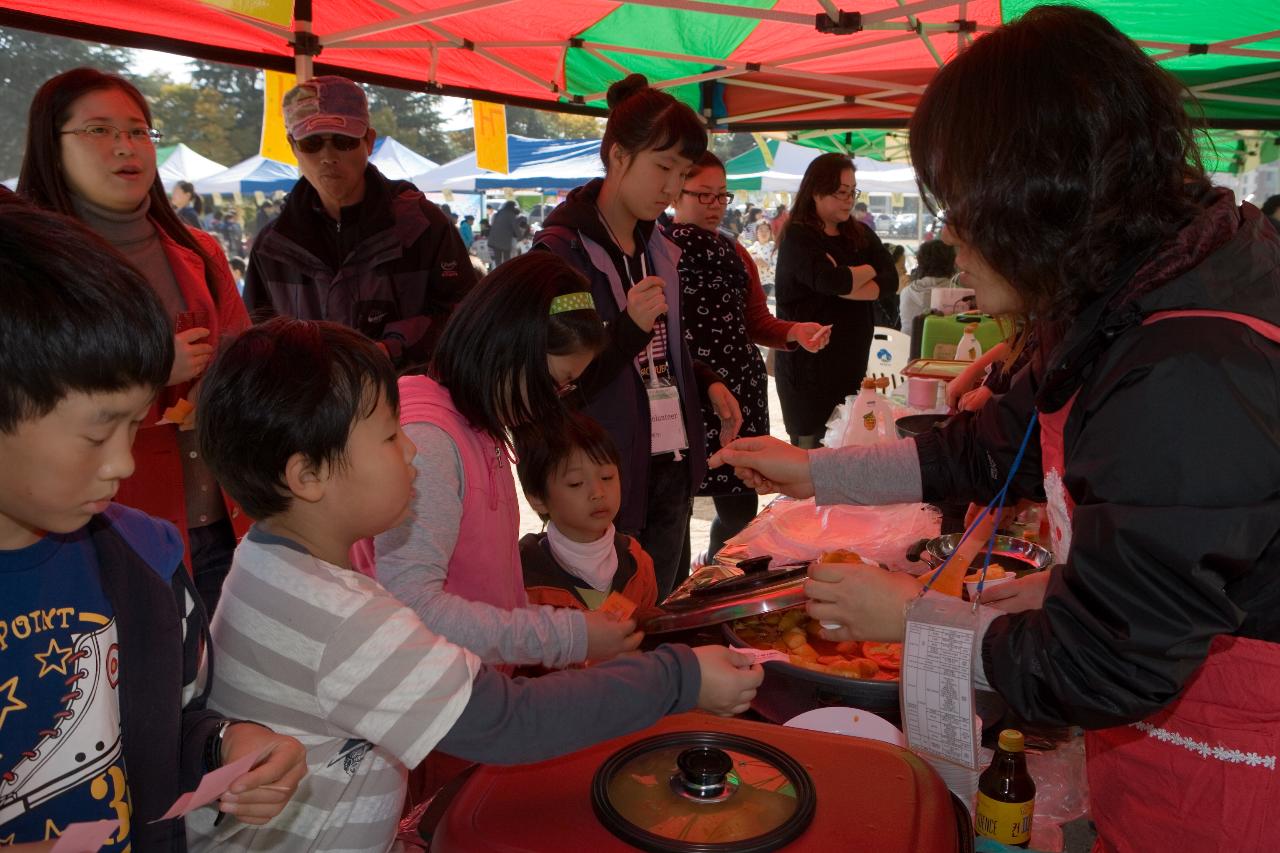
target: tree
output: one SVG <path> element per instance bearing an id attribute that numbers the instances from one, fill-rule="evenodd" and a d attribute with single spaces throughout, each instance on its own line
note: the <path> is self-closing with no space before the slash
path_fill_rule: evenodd
<path id="1" fill-rule="evenodd" d="M 525 107 L 514 107 L 508 106 L 506 112 L 506 121 L 508 133 L 534 138 L 564 139 L 585 138 L 599 138 L 603 136 L 604 120 L 593 116 L 546 111 Z"/>
<path id="2" fill-rule="evenodd" d="M 148 86 L 153 90 L 146 92 L 150 102 L 156 126 L 165 134 L 164 145 L 184 143 L 201 154 L 228 166 L 245 158 L 231 142 L 230 112 L 220 92 L 210 88 L 197 88 L 191 84 L 170 82 L 163 78 L 157 85 Z"/>
<path id="3" fill-rule="evenodd" d="M 264 97 L 261 71 L 253 68 L 196 60 L 192 64 L 192 80 L 195 87 L 212 90 L 220 96 L 222 109 L 221 121 L 225 124 L 227 140 L 233 154 L 226 162 L 239 162 L 258 153 L 261 141 Z M 203 152 L 212 157 L 213 153 Z"/>
<path id="4" fill-rule="evenodd" d="M 393 136 L 404 145 L 430 159 L 442 163 L 454 158 L 460 153 L 447 134 L 441 131 L 442 118 L 439 111 L 440 97 L 424 93 L 378 86 L 366 86 L 372 125 L 380 136 Z"/>
<path id="5" fill-rule="evenodd" d="M 25 146 L 27 117 L 31 100 L 41 85 L 50 78 L 64 71 L 81 66 L 92 66 L 111 73 L 125 73 L 129 59 L 128 50 L 21 30 L 0 27 L 0 179 L 18 175 Z"/>

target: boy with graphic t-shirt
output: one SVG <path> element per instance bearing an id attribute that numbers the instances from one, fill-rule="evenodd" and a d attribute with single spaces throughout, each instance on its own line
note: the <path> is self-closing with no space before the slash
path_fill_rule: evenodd
<path id="1" fill-rule="evenodd" d="M 130 448 L 138 422 L 169 375 L 174 352 L 167 316 L 143 279 L 106 245 L 70 219 L 44 212 L 0 196 L 0 436 L 0 847 L 16 850 L 48 850 L 72 822 L 118 820 L 103 850 L 182 851 L 186 845 L 182 819 L 154 822 L 209 769 L 271 747 L 271 755 L 237 780 L 220 808 L 247 822 L 263 822 L 283 809 L 303 772 L 300 744 L 255 724 L 236 724 L 205 708 L 200 682 L 205 620 L 182 559 L 182 542 L 173 526 L 110 502 L 120 482 L 135 470 Z"/>

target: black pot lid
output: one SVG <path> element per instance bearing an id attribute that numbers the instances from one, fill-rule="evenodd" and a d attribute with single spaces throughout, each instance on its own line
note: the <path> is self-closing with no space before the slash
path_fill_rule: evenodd
<path id="1" fill-rule="evenodd" d="M 639 628 L 648 635 L 698 628 L 744 617 L 790 608 L 804 603 L 807 599 L 803 587 L 807 574 L 807 564 L 792 565 L 730 577 L 690 590 L 687 595 L 666 600 L 661 607 L 641 617 Z"/>
<path id="2" fill-rule="evenodd" d="M 810 824 L 817 804 L 813 783 L 804 768 L 786 754 L 760 741 L 735 735 L 707 732 L 679 732 L 640 740 L 612 755 L 596 773 L 592 787 L 592 807 L 603 825 L 621 839 L 643 850 L 664 853 L 752 853 L 775 850 L 798 837 Z"/>

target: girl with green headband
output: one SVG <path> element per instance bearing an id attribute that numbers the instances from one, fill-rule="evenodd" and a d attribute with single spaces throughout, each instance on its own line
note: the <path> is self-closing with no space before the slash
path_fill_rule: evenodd
<path id="1" fill-rule="evenodd" d="M 529 605 L 524 587 L 519 552 L 519 506 L 511 464 L 516 433 L 537 444 L 564 433 L 568 413 L 562 401 L 586 365 L 605 347 L 605 331 L 582 276 L 548 252 L 519 255 L 484 278 L 460 305 L 443 333 L 430 366 L 423 373 L 400 378 L 401 424 L 416 447 L 414 497 L 409 517 L 396 528 L 358 546 L 357 564 L 418 614 L 429 628 L 478 654 L 486 663 L 560 668 L 587 660 L 604 660 L 637 647 L 641 638 L 632 620 L 618 621 L 599 613 Z"/>

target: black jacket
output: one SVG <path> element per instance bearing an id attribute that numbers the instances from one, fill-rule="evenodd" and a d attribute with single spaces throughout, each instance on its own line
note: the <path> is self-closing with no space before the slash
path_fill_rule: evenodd
<path id="1" fill-rule="evenodd" d="M 1053 412 L 1077 394 L 1064 430 L 1064 484 L 1076 503 L 1068 561 L 1055 569 L 1042 610 L 1001 617 L 991 624 L 981 649 L 988 680 L 1026 720 L 1102 727 L 1141 720 L 1172 701 L 1204 660 L 1212 638 L 1223 633 L 1280 643 L 1280 347 L 1242 324 L 1222 319 L 1178 318 L 1141 326 L 1142 319 L 1156 312 L 1197 308 L 1243 314 L 1280 325 L 1280 239 L 1254 208 L 1221 196 L 1205 210 L 1236 218 L 1237 231 L 1199 264 L 1150 291 L 1126 298 L 1127 283 L 1084 310 L 1042 365 L 1035 362 L 1016 377 L 1008 393 L 979 412 L 917 439 L 926 501 L 946 497 L 986 501 L 1002 483 L 1035 405 Z M 1039 438 L 1033 434 L 1015 486 L 1019 495 L 1038 496 L 1041 476 Z"/>
<path id="2" fill-rule="evenodd" d="M 89 531 L 100 565 L 104 591 L 116 616 L 118 641 L 120 646 L 119 695 L 123 750 L 132 804 L 131 844 L 138 853 L 187 850 L 185 828 L 182 819 L 151 823 L 169 808 L 181 793 L 195 789 L 204 773 L 204 748 L 222 714 L 206 709 L 207 689 L 196 689 L 202 651 L 209 649 L 207 624 L 201 604 L 181 559 L 181 542 L 172 526 L 115 504 L 106 513 L 90 520 Z"/>
<path id="3" fill-rule="evenodd" d="M 622 504 L 615 523 L 619 530 L 634 532 L 644 528 L 651 442 L 648 397 L 632 359 L 645 349 L 651 334 L 641 330 L 619 306 L 614 281 L 624 293 L 633 283 L 621 274 L 621 255 L 596 212 L 595 203 L 603 180 L 596 179 L 572 191 L 565 202 L 552 212 L 534 244 L 563 258 L 588 279 L 596 310 L 609 329 L 609 340 L 605 349 L 584 372 L 578 384 L 586 405 L 584 411 L 603 425 L 617 445 L 621 456 Z M 668 314 L 668 355 L 680 393 L 689 448 L 685 456 L 690 468 L 690 499 L 706 472 L 705 434 L 700 401 L 711 384 L 723 381 L 715 371 L 692 359 L 679 325 L 679 311 Z M 668 306 L 679 306 L 678 249 L 650 222 L 640 222 L 637 252 L 647 247 L 648 270 L 665 278 Z"/>
<path id="4" fill-rule="evenodd" d="M 372 164 L 366 168 L 366 194 L 361 202 L 341 210 L 341 221 L 334 221 L 325 211 L 317 193 L 304 177 L 289 194 L 279 217 L 266 225 L 255 240 L 245 277 L 244 301 L 255 323 L 278 314 L 302 319 L 329 320 L 348 326 L 385 345 L 399 365 L 426 364 L 453 309 L 475 283 L 475 274 L 462 239 L 443 212 L 408 182 L 387 180 Z"/>
<path id="5" fill-rule="evenodd" d="M 778 249 L 775 290 L 778 319 L 796 322 L 814 322 L 833 325 L 829 346 L 813 354 L 803 350 L 779 351 L 775 357 L 775 379 L 787 431 L 791 436 L 821 434 L 834 407 L 850 394 L 856 394 L 866 370 L 874 326 L 874 301 L 851 301 L 840 297 L 853 289 L 849 267 L 870 264 L 876 271 L 875 280 L 883 293 L 896 293 L 898 276 L 891 256 L 871 229 L 856 223 L 865 246 L 859 250 L 847 237 L 825 235 L 809 225 L 790 221 Z"/>

